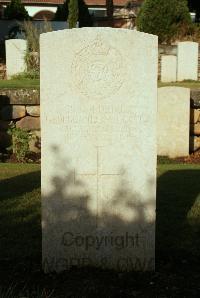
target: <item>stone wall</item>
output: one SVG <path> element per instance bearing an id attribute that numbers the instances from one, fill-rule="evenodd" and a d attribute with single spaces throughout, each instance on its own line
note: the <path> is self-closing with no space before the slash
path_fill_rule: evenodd
<path id="1" fill-rule="evenodd" d="M 191 90 L 191 100 L 190 119 L 190 151 L 193 152 L 199 149 L 200 149 L 200 89 L 195 89 L 197 90 Z"/>
<path id="2" fill-rule="evenodd" d="M 11 121 L 15 122 L 17 127 L 28 129 L 35 136 L 30 143 L 30 147 L 31 151 L 36 152 L 40 152 L 40 105 L 39 90 L 35 89 L 15 89 L 11 90 L 7 89 L 2 89 L 0 92 L 0 152 L 5 152 L 7 147 L 11 144 L 11 139 L 7 132 L 8 126 Z M 200 88 L 195 90 L 191 90 L 190 130 L 190 151 L 192 152 L 200 149 Z M 177 110 L 177 117 L 182 117 L 179 115 Z"/>
<path id="3" fill-rule="evenodd" d="M 8 135 L 7 132 L 9 125 L 12 121 L 17 125 L 15 126 L 23 129 L 27 129 L 33 136 L 30 142 L 30 150 L 34 152 L 40 152 L 40 107 L 39 90 L 35 89 L 1 89 L 0 92 L 0 152 L 6 152 L 6 148 L 11 145 L 11 136 Z"/>

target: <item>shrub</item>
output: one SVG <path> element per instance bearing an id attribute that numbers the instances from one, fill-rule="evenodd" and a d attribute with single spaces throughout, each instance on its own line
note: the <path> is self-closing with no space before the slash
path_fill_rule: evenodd
<path id="1" fill-rule="evenodd" d="M 187 0 L 146 0 L 143 4 L 138 15 L 136 22 L 138 30 L 144 32 L 153 34 L 158 35 L 159 42 L 168 42 L 176 35 L 177 35 L 182 26 L 191 25 L 191 18 L 187 4 Z"/>
<path id="2" fill-rule="evenodd" d="M 69 13 L 68 16 L 69 28 L 75 28 L 78 20 L 79 9 L 78 8 L 78 0 L 69 0 L 68 9 Z"/>
<path id="3" fill-rule="evenodd" d="M 79 27 L 88 27 L 92 26 L 92 19 L 89 13 L 88 8 L 84 1 L 85 0 L 78 0 L 78 17 Z M 63 5 L 59 5 L 55 14 L 54 20 L 59 21 L 66 21 L 68 20 L 69 12 L 68 6 L 69 0 L 66 0 Z"/>
<path id="4" fill-rule="evenodd" d="M 5 9 L 4 14 L 5 18 L 10 19 L 22 20 L 26 20 L 29 19 L 29 16 L 27 11 L 21 2 L 21 0 L 11 0 L 11 1 L 7 6 Z"/>
<path id="5" fill-rule="evenodd" d="M 16 156 L 17 160 L 20 162 L 25 162 L 26 160 L 26 156 L 29 152 L 29 141 L 31 140 L 32 136 L 28 131 L 20 128 L 17 128 L 13 122 L 12 122 L 8 130 L 8 134 L 12 136 L 12 145 L 8 148 L 7 149 L 12 151 Z"/>

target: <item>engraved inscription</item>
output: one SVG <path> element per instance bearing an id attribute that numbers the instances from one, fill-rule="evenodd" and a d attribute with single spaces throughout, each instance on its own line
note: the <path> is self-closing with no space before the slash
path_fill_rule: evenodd
<path id="1" fill-rule="evenodd" d="M 96 98 L 102 98 L 108 97 L 116 93 L 120 88 L 122 84 L 123 80 L 123 71 L 122 56 L 120 52 L 116 49 L 110 46 L 106 43 L 102 41 L 101 37 L 97 35 L 95 41 L 87 46 L 77 53 L 75 55 L 71 68 L 74 89 L 80 94 L 84 95 L 85 97 Z"/>
<path id="2" fill-rule="evenodd" d="M 66 105 L 64 110 L 65 112 L 55 112 L 53 116 L 45 114 L 45 118 L 48 123 L 52 125 L 61 126 L 65 132 L 66 140 L 68 141 L 74 139 L 83 139 L 87 140 L 95 146 L 113 144 L 113 142 L 125 141 L 131 138 L 137 137 L 141 132 L 140 130 L 145 126 L 147 130 L 150 123 L 151 123 L 152 115 L 151 111 L 146 115 L 143 110 L 137 112 L 134 105 L 122 106 L 124 105 L 116 105 L 113 107 L 109 105 L 97 105 L 93 105 L 79 109 L 74 105 Z"/>

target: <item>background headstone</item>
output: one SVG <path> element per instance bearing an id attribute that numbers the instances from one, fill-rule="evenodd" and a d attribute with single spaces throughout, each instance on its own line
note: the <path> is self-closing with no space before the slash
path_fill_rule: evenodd
<path id="1" fill-rule="evenodd" d="M 177 79 L 178 81 L 189 80 L 198 80 L 198 43 L 194 42 L 187 41 L 185 42 L 180 42 L 178 43 L 177 60 Z"/>
<path id="2" fill-rule="evenodd" d="M 26 41 L 22 39 L 9 39 L 11 40 L 6 40 L 6 70 L 7 78 L 9 78 L 14 75 L 16 75 L 25 71 L 26 69 L 25 59 L 26 49 Z"/>
<path id="3" fill-rule="evenodd" d="M 42 216 L 43 238 L 43 267 L 45 271 L 60 271 L 75 266 L 93 266 L 123 270 L 154 270 L 155 242 L 156 163 L 156 122 L 157 88 L 157 37 L 136 31 L 105 28 L 82 28 L 41 34 L 41 126 L 42 148 Z"/>
<path id="4" fill-rule="evenodd" d="M 158 89 L 158 108 L 157 129 L 158 151 L 158 155 L 163 156 L 168 156 L 172 158 L 185 156 L 189 155 L 189 139 L 190 107 L 190 89 L 186 88 L 178 87 L 163 87 Z"/>
<path id="5" fill-rule="evenodd" d="M 174 82 L 176 81 L 177 69 L 177 60 L 176 56 L 172 55 L 162 55 L 161 58 L 161 82 Z"/>

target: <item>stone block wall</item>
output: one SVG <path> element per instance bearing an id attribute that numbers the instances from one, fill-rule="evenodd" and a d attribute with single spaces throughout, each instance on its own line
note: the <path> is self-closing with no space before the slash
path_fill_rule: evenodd
<path id="1" fill-rule="evenodd" d="M 0 92 L 0 152 L 6 152 L 6 148 L 11 144 L 11 137 L 7 133 L 8 126 L 11 121 L 15 122 L 17 127 L 29 130 L 33 134 L 33 138 L 30 142 L 30 150 L 33 152 L 40 152 L 41 143 L 40 136 L 40 105 L 39 90 L 33 89 L 15 89 L 11 90 L 7 89 L 2 89 Z M 193 152 L 200 149 L 200 88 L 195 90 L 191 90 L 191 98 L 190 121 L 190 151 Z M 177 118 L 182 116 L 177 114 Z"/>
<path id="2" fill-rule="evenodd" d="M 30 148 L 30 151 L 37 153 L 40 152 L 40 107 L 39 90 L 35 89 L 2 89 L 0 92 L 0 152 L 6 152 L 6 148 L 11 145 L 12 140 L 10 135 L 8 135 L 7 131 L 12 120 L 16 124 L 16 128 L 17 127 L 28 130 L 32 135 L 31 140 L 29 144 Z"/>
<path id="3" fill-rule="evenodd" d="M 190 151 L 193 152 L 199 149 L 200 149 L 200 89 L 195 89 L 197 90 L 191 90 L 191 99 L 190 118 Z"/>
<path id="4" fill-rule="evenodd" d="M 200 43 L 199 45 L 199 50 L 198 63 L 198 80 L 200 80 Z"/>

